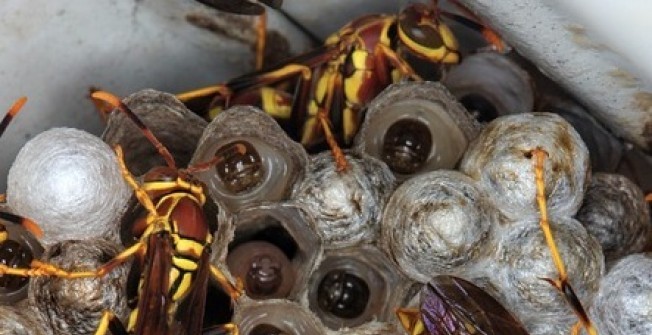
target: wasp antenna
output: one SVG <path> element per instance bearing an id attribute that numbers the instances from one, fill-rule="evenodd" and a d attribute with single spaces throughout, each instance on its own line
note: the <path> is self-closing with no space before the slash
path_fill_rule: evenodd
<path id="1" fill-rule="evenodd" d="M 547 278 L 540 278 L 548 282 L 561 292 L 568 303 L 589 335 L 597 335 L 597 332 L 591 322 L 585 310 L 568 281 L 567 273 L 562 259 L 559 253 L 551 231 L 548 219 L 546 198 L 545 195 L 544 170 L 544 159 L 550 155 L 543 148 L 538 147 L 525 154 L 529 158 L 534 158 L 534 164 L 536 187 L 537 191 L 536 198 L 540 213 L 540 225 L 545 237 L 547 245 L 551 252 L 554 263 L 559 273 L 559 279 L 555 280 Z"/>
<path id="2" fill-rule="evenodd" d="M 0 211 L 0 219 L 1 219 L 18 224 L 24 227 L 28 231 L 38 238 L 42 238 L 44 234 L 42 230 L 37 223 L 25 217 L 6 212 Z"/>
<path id="3" fill-rule="evenodd" d="M 114 148 L 122 175 L 126 182 L 132 187 L 139 202 L 149 213 L 155 217 L 158 217 L 158 213 L 155 206 L 153 202 L 147 194 L 145 190 L 142 188 L 128 169 L 124 160 L 124 156 L 123 151 L 120 145 L 116 145 Z"/>
<path id="4" fill-rule="evenodd" d="M 348 169 L 349 165 L 347 160 L 343 152 L 332 133 L 330 125 L 325 113 L 319 112 L 318 117 L 324 131 L 325 137 L 328 144 L 332 152 L 335 161 L 337 165 L 337 171 L 342 172 Z"/>
<path id="5" fill-rule="evenodd" d="M 227 159 L 236 155 L 243 155 L 247 153 L 247 148 L 245 144 L 239 143 L 234 143 L 227 149 L 219 155 L 214 156 L 211 160 L 204 162 L 198 163 L 183 169 L 187 173 L 193 173 L 205 171 L 214 166 Z"/>
<path id="6" fill-rule="evenodd" d="M 27 98 L 23 96 L 17 99 L 10 108 L 7 113 L 3 119 L 0 123 L 0 136 L 3 136 L 2 135 L 11 121 L 17 114 L 21 109 L 27 101 Z"/>
<path id="7" fill-rule="evenodd" d="M 169 167 L 176 170 L 176 164 L 173 157 L 166 147 L 157 139 L 151 131 L 133 111 L 116 96 L 105 91 L 99 91 L 91 92 L 92 98 L 108 104 L 126 114 L 136 125 L 143 133 L 146 138 L 153 144 L 159 153 L 164 159 Z"/>

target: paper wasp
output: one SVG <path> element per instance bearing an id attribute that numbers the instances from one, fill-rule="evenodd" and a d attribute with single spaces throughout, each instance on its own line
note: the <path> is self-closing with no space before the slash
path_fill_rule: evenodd
<path id="1" fill-rule="evenodd" d="M 404 308 L 397 310 L 397 315 L 402 325 L 410 335 L 434 334 L 452 334 L 469 335 L 474 334 L 497 335 L 507 334 L 518 335 L 529 335 L 522 323 L 517 319 L 493 297 L 472 283 L 461 278 L 447 275 L 440 275 L 435 277 L 425 285 L 421 292 L 419 309 Z"/>
<path id="2" fill-rule="evenodd" d="M 419 3 L 407 5 L 398 15 L 369 15 L 353 20 L 327 39 L 321 47 L 265 70 L 233 79 L 223 84 L 181 94 L 177 97 L 192 108 L 208 110 L 207 118 L 212 118 L 217 112 L 234 105 L 256 105 L 274 117 L 289 134 L 310 149 L 323 143 L 323 130 L 318 117 L 320 113 L 326 114 L 340 143 L 350 144 L 357 131 L 362 118 L 365 105 L 390 84 L 405 79 L 422 80 L 410 63 L 414 59 L 427 64 L 427 74 L 439 73 L 447 65 L 459 63 L 460 57 L 457 40 L 448 26 L 440 20 L 444 16 L 463 23 L 474 22 L 458 15 L 441 11 L 437 7 Z M 498 49 L 503 47 L 496 35 L 483 26 L 475 24 Z M 212 100 L 208 107 L 204 109 L 207 100 Z"/>
<path id="3" fill-rule="evenodd" d="M 115 335 L 132 334 L 196 334 L 201 333 L 207 286 L 211 277 L 216 280 L 231 299 L 236 299 L 243 293 L 239 285 L 233 285 L 220 270 L 209 263 L 210 248 L 215 228 L 205 217 L 203 207 L 206 201 L 203 184 L 191 177 L 191 173 L 208 168 L 234 155 L 245 153 L 246 147 L 235 145 L 210 161 L 183 169 L 177 169 L 173 157 L 136 115 L 117 98 L 105 92 L 97 91 L 92 94 L 93 98 L 112 106 L 124 113 L 138 126 L 166 160 L 167 166 L 155 167 L 145 174 L 143 183 L 139 184 L 126 167 L 121 148 L 117 146 L 116 153 L 123 176 L 134 190 L 135 196 L 142 208 L 142 214 L 134 221 L 131 231 L 137 239 L 135 243 L 96 270 L 88 271 L 67 271 L 50 264 L 34 260 L 27 267 L 15 268 L 0 264 L 0 275 L 13 275 L 26 277 L 39 276 L 52 276 L 70 279 L 78 278 L 101 277 L 117 266 L 127 261 L 132 255 L 136 257 L 132 270 L 138 277 L 138 284 L 127 288 L 128 294 L 135 295 L 128 303 L 133 308 L 126 328 L 110 310 L 104 312 L 95 334 L 105 334 L 109 331 Z M 221 325 L 220 330 L 237 334 L 237 327 L 232 324 Z"/>

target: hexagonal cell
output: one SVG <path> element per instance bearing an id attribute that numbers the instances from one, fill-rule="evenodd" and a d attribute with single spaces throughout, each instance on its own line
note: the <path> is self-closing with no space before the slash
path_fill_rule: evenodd
<path id="1" fill-rule="evenodd" d="M 148 89 L 131 94 L 122 101 L 134 112 L 154 135 L 169 151 L 173 156 L 178 167 L 186 166 L 189 162 L 207 122 L 189 110 L 171 94 Z M 112 147 L 118 145 L 122 147 L 125 157 L 125 162 L 131 173 L 138 177 L 154 167 L 167 165 L 155 146 L 149 141 L 135 123 L 128 116 L 121 112 L 113 111 L 108 118 L 106 127 L 101 138 Z"/>
<path id="2" fill-rule="evenodd" d="M 289 204 L 278 203 L 251 207 L 244 209 L 233 217 L 233 237 L 228 246 L 228 253 L 226 257 L 226 262 L 230 271 L 234 277 L 239 278 L 244 282 L 247 295 L 252 298 L 257 299 L 286 298 L 295 300 L 299 291 L 304 288 L 309 276 L 322 252 L 321 243 L 314 229 L 314 222 L 299 207 Z"/>
<path id="3" fill-rule="evenodd" d="M 38 313 L 35 313 L 33 309 L 29 308 L 21 308 L 10 306 L 0 306 L 0 334 L 7 335 L 21 334 L 22 335 L 51 335 L 51 330 L 47 329 L 45 325 L 39 317 Z"/>
<path id="4" fill-rule="evenodd" d="M 274 334 L 283 335 L 325 335 L 326 331 L 321 322 L 310 311 L 298 304 L 287 300 L 275 299 L 263 301 L 245 301 L 240 303 L 237 307 L 234 318 L 234 322 L 239 325 L 240 334 L 245 335 L 270 335 Z"/>
<path id="5" fill-rule="evenodd" d="M 481 122 L 488 122 L 501 115 L 532 112 L 534 107 L 534 84 L 529 74 L 507 55 L 496 52 L 481 52 L 467 56 L 458 66 L 452 68 L 447 74 L 442 82 L 469 112 L 474 118 Z"/>
<path id="6" fill-rule="evenodd" d="M 257 108 L 246 106 L 236 106 L 218 114 L 207 127 L 202 136 L 192 159 L 192 163 L 207 161 L 217 154 L 229 150 L 237 145 L 246 150 L 229 155 L 226 160 L 209 170 L 198 173 L 198 177 L 207 184 L 210 194 L 229 211 L 236 212 L 245 206 L 259 204 L 263 202 L 281 201 L 288 197 L 294 185 L 303 178 L 308 159 L 305 149 L 287 136 L 273 118 Z"/>
<path id="7" fill-rule="evenodd" d="M 454 168 L 466 149 L 470 141 L 478 135 L 479 125 L 442 84 L 431 82 L 405 82 L 391 85 L 380 94 L 369 104 L 365 119 L 354 142 L 354 148 L 360 152 L 364 152 L 385 162 L 395 174 L 400 181 L 418 173 L 440 169 L 450 169 Z"/>
<path id="8" fill-rule="evenodd" d="M 352 328 L 374 320 L 381 321 L 394 320 L 394 309 L 399 307 L 410 293 L 412 282 L 403 276 L 384 255 L 380 250 L 371 245 L 360 245 L 355 247 L 331 250 L 326 251 L 322 261 L 311 277 L 306 293 L 309 308 L 319 317 L 326 326 L 334 330 L 346 327 Z"/>
<path id="9" fill-rule="evenodd" d="M 382 210 L 396 183 L 392 172 L 388 169 L 387 165 L 371 156 L 351 151 L 345 151 L 345 157 L 348 162 L 348 169 L 339 172 L 331 152 L 325 151 L 311 157 L 310 166 L 306 177 L 295 189 L 292 195 L 292 200 L 302 205 L 315 219 L 316 226 L 325 248 L 330 249 L 345 247 L 376 240 L 379 233 Z"/>
<path id="10" fill-rule="evenodd" d="M 385 208 L 381 226 L 380 245 L 383 249 L 407 276 L 415 280 L 425 283 L 436 273 L 448 273 L 470 267 L 490 254 L 495 243 L 494 230 L 497 225 L 497 212 L 488 199 L 487 195 L 474 180 L 459 172 L 448 170 L 437 170 L 416 176 L 406 181 L 397 188 L 391 196 Z"/>
<path id="11" fill-rule="evenodd" d="M 54 334 L 87 334 L 95 331 L 104 310 L 111 310 L 123 321 L 128 315 L 127 297 L 128 263 L 117 267 L 101 278 L 87 278 L 69 279 L 53 277 L 39 277 L 30 279 L 29 292 L 29 302 L 39 312 Z M 79 271 L 94 270 L 109 261 L 122 250 L 116 244 L 100 239 L 60 242 L 49 247 L 43 255 L 43 261 L 48 262 L 63 269 L 71 271 Z"/>
<path id="12" fill-rule="evenodd" d="M 36 238 L 21 226 L 1 219 L 0 224 L 0 233 L 6 233 L 6 239 L 0 239 L 0 264 L 6 265 L 11 267 L 28 268 L 32 260 L 40 257 L 44 249 Z M 27 297 L 28 291 L 28 285 L 30 278 L 26 277 L 4 275 L 0 277 L 0 305 L 8 304 L 9 305 L 14 304 Z"/>
<path id="13" fill-rule="evenodd" d="M 469 147 L 460 163 L 459 170 L 477 181 L 491 196 L 491 200 L 504 217 L 512 221 L 535 217 L 539 218 L 539 209 L 536 200 L 535 162 L 532 152 L 538 148 L 548 153 L 543 162 L 545 188 L 549 215 L 554 215 L 572 217 L 581 205 L 590 174 L 589 155 L 587 147 L 573 127 L 557 114 L 547 113 L 528 113 L 502 116 L 487 124 L 478 137 Z"/>

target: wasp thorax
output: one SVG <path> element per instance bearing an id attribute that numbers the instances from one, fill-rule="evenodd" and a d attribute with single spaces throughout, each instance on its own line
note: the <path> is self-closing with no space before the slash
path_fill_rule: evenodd
<path id="1" fill-rule="evenodd" d="M 215 156 L 222 156 L 234 146 L 239 144 L 245 146 L 246 152 L 229 156 L 222 162 L 216 165 L 215 169 L 227 189 L 234 194 L 243 193 L 251 190 L 262 183 L 265 172 L 261 158 L 257 150 L 248 141 L 235 141 L 223 146 L 217 150 Z"/>
<path id="2" fill-rule="evenodd" d="M 432 136 L 427 126 L 423 123 L 416 120 L 403 119 L 396 122 L 390 126 L 384 138 L 383 151 L 382 155 L 383 159 L 393 171 L 403 174 L 411 174 L 421 169 L 424 164 L 427 160 L 432 147 Z"/>

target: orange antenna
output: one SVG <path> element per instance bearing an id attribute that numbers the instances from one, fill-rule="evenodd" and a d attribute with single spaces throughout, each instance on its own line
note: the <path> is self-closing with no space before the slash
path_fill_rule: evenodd
<path id="1" fill-rule="evenodd" d="M 3 119 L 0 124 L 0 136 L 3 136 L 2 135 L 12 120 L 18 113 L 27 101 L 27 98 L 23 96 L 16 100 L 13 105 L 12 105 Z"/>
<path id="2" fill-rule="evenodd" d="M 229 147 L 227 151 L 223 152 L 223 154 L 216 156 L 209 160 L 205 162 L 198 163 L 183 169 L 184 172 L 189 173 L 193 173 L 205 171 L 217 164 L 235 155 L 244 155 L 247 151 L 247 146 L 241 143 L 235 143 Z"/>
<path id="3" fill-rule="evenodd" d="M 99 90 L 91 93 L 91 98 L 108 104 L 126 114 L 136 125 L 142 131 L 145 136 L 156 148 L 159 153 L 165 160 L 169 167 L 176 170 L 176 164 L 173 157 L 166 147 L 157 139 L 151 131 L 133 111 L 116 96 L 108 92 Z"/>

